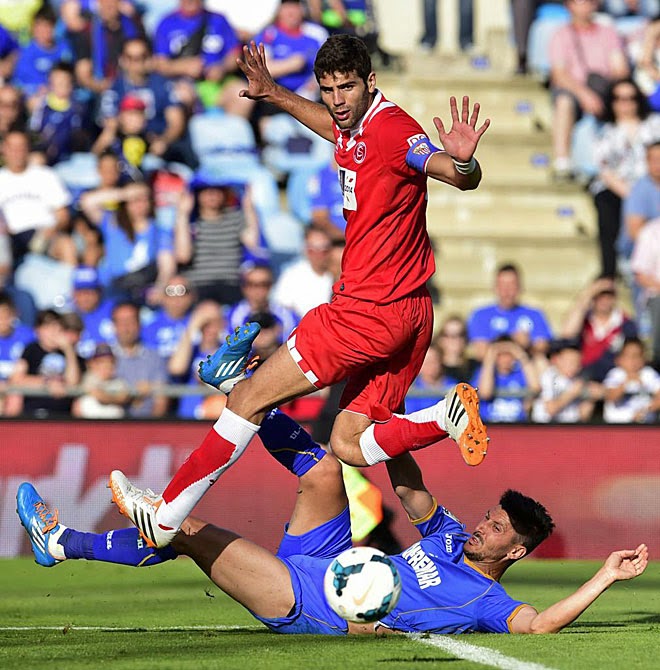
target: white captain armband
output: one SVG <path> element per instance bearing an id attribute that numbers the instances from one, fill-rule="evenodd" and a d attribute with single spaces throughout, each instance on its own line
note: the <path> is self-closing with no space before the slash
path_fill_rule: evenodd
<path id="1" fill-rule="evenodd" d="M 423 174 L 426 174 L 426 166 L 431 156 L 442 151 L 431 143 L 428 137 L 422 135 L 411 144 L 406 156 L 406 162 L 408 166 Z M 409 142 L 414 139 L 410 138 Z"/>

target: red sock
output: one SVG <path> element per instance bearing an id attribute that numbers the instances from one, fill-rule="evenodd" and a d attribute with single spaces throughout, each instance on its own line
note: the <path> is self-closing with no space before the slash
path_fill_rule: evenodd
<path id="1" fill-rule="evenodd" d="M 236 449 L 236 445 L 222 437 L 212 428 L 202 442 L 189 456 L 177 471 L 161 496 L 166 503 L 170 503 L 188 487 L 224 466 L 230 459 Z"/>
<path id="2" fill-rule="evenodd" d="M 405 416 L 394 414 L 390 420 L 384 423 L 373 424 L 360 436 L 360 445 L 363 456 L 368 465 L 392 459 L 405 453 L 426 447 L 448 436 L 435 420 L 416 422 Z"/>

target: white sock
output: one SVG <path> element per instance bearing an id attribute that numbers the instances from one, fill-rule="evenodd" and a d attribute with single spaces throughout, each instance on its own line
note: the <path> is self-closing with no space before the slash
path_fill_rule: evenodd
<path id="1" fill-rule="evenodd" d="M 48 551 L 53 558 L 59 561 L 65 560 L 67 558 L 65 554 L 63 546 L 59 543 L 59 539 L 64 531 L 68 528 L 62 524 L 59 524 L 59 528 L 55 531 L 51 532 L 48 539 Z"/>
<path id="2" fill-rule="evenodd" d="M 372 424 L 360 435 L 359 442 L 360 449 L 365 460 L 368 465 L 372 465 L 389 460 L 391 460 L 391 458 L 380 446 L 377 442 L 374 434 L 375 424 Z"/>

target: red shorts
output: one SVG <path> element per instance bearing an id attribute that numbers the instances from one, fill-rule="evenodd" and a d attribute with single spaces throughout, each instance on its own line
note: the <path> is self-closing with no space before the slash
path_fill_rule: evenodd
<path id="1" fill-rule="evenodd" d="M 405 396 L 419 371 L 431 340 L 433 325 L 433 310 L 431 300 L 425 286 L 403 298 L 388 304 L 381 305 L 336 294 L 329 304 L 322 304 L 306 314 L 288 339 L 287 345 L 294 360 L 310 382 L 318 388 L 323 388 L 345 379 L 348 381 L 340 402 L 340 408 L 364 415 L 374 421 L 387 421 L 393 413 L 402 410 Z"/>

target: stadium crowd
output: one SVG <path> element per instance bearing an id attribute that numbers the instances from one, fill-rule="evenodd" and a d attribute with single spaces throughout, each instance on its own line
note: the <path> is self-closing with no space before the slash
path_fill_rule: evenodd
<path id="1" fill-rule="evenodd" d="M 136 417 L 216 418 L 221 400 L 204 392 L 196 375 L 198 362 L 214 351 L 227 333 L 248 320 L 263 327 L 254 347 L 262 359 L 272 353 L 309 309 L 329 300 L 340 269 L 344 224 L 341 192 L 330 147 L 273 107 L 238 96 L 244 82 L 235 62 L 248 38 L 264 42 L 275 81 L 313 100 L 319 94 L 312 68 L 316 51 L 330 32 L 349 31 L 364 37 L 379 68 L 400 66 L 380 45 L 368 3 L 357 1 L 310 2 L 266 0 L 250 4 L 249 18 L 230 2 L 194 0 L 33 0 L 11 14 L 0 6 L 0 372 L 2 416 L 109 418 Z M 660 122 L 654 49 L 660 22 L 648 19 L 658 8 L 651 2 L 606 2 L 610 23 L 606 39 L 590 38 L 613 58 L 620 43 L 622 59 L 600 77 L 611 76 L 599 104 L 587 81 L 593 52 L 591 42 L 580 52 L 580 36 L 608 23 L 591 21 L 597 2 L 570 0 L 554 8 L 565 12 L 555 31 L 575 28 L 573 38 L 554 36 L 545 44 L 556 120 L 555 169 L 560 180 L 587 173 L 598 214 L 603 274 L 584 290 L 557 333 L 542 312 L 521 303 L 522 279 L 515 263 L 504 265 L 495 274 L 493 303 L 467 316 L 450 316 L 440 326 L 409 398 L 409 410 L 432 405 L 461 379 L 479 386 L 485 421 L 580 422 L 598 417 L 611 422 L 655 422 L 660 406 L 660 263 L 657 184 L 660 180 Z M 580 115 L 591 120 L 590 168 L 569 163 L 571 128 Z M 536 37 L 513 2 L 520 72 L 527 71 Z M 632 283 L 638 312 L 627 316 L 617 297 L 617 272 Z M 298 402 L 297 416 L 311 419 L 325 401 L 322 396 Z M 653 78 L 654 88 L 643 87 L 633 70 Z M 537 12 L 536 27 L 549 21 L 543 5 Z M 174 398 L 163 390 L 172 383 L 180 388 Z"/>

